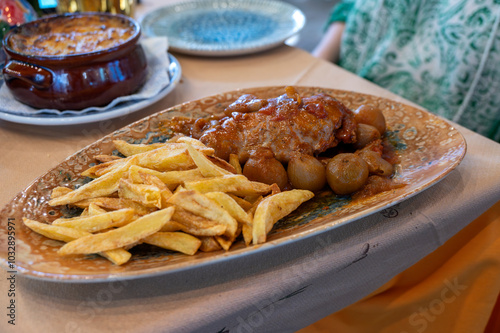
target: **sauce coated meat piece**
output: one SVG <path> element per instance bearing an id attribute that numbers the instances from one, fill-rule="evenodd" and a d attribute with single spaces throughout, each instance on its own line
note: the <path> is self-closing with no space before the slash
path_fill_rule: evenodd
<path id="1" fill-rule="evenodd" d="M 294 152 L 298 152 L 309 155 L 315 155 L 335 146 L 340 142 L 351 143 L 356 141 L 356 132 L 357 124 L 351 111 L 340 102 L 326 94 L 319 94 L 311 97 L 301 98 L 293 88 L 287 88 L 286 93 L 279 97 L 266 100 L 259 99 L 251 95 L 243 95 L 226 109 L 226 117 L 216 121 L 210 121 L 200 124 L 195 124 L 190 133 L 208 146 L 214 148 L 216 155 L 223 159 L 228 160 L 230 154 L 238 155 L 240 163 L 244 163 L 258 148 L 263 147 L 271 149 L 276 159 L 286 164 Z"/>

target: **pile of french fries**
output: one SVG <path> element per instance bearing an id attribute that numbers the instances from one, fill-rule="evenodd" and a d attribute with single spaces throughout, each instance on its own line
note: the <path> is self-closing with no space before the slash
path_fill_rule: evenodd
<path id="1" fill-rule="evenodd" d="M 69 218 L 58 218 L 50 224 L 23 218 L 24 225 L 41 235 L 67 243 L 58 250 L 59 255 L 99 254 L 117 265 L 125 264 L 131 257 L 130 248 L 138 244 L 145 243 L 193 256 L 198 250 L 205 251 L 229 250 L 231 246 L 241 235 L 246 245 L 264 243 L 268 234 L 276 222 L 292 212 L 300 205 L 314 196 L 312 192 L 304 190 L 295 190 L 280 192 L 278 187 L 248 180 L 241 172 L 241 167 L 236 156 L 231 156 L 228 162 L 214 156 L 214 150 L 206 146 L 198 140 L 184 136 L 176 136 L 164 143 L 146 144 L 131 144 L 121 140 L 114 141 L 115 149 L 124 156 L 106 155 L 95 156 L 98 163 L 81 174 L 95 179 L 76 189 L 61 187 L 53 188 L 49 206 L 74 206 L 84 209 L 80 216 Z"/>

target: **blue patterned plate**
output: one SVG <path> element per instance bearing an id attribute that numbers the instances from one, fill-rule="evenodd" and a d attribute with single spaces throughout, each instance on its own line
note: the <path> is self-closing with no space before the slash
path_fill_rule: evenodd
<path id="1" fill-rule="evenodd" d="M 305 23 L 305 16 L 300 10 L 290 4 L 278 1 L 256 0 L 201 0 L 178 3 L 174 5 L 163 7 L 148 14 L 143 18 L 142 23 L 143 32 L 148 36 L 168 36 L 170 50 L 188 54 L 221 56 L 247 54 L 257 52 L 275 47 L 283 43 L 287 39 L 300 31 Z"/>

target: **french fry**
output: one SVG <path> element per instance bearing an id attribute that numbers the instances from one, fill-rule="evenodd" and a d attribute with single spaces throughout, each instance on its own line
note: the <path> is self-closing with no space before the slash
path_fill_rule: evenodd
<path id="1" fill-rule="evenodd" d="M 230 164 L 226 161 L 214 155 L 215 156 L 212 156 L 206 155 L 207 159 L 214 164 L 219 167 L 227 171 L 231 174 L 236 174 L 236 169 Z"/>
<path id="2" fill-rule="evenodd" d="M 243 224 L 242 227 L 242 233 L 245 244 L 248 246 L 252 243 L 253 231 L 253 226 L 254 225 L 250 226 L 246 224 Z"/>
<path id="3" fill-rule="evenodd" d="M 253 202 L 253 203 L 252 207 L 248 210 L 248 214 L 249 213 L 253 215 L 255 214 L 255 211 L 260 203 L 261 202 L 265 199 L 264 198 L 263 196 L 258 196 Z"/>
<path id="4" fill-rule="evenodd" d="M 138 177 L 137 181 L 147 185 L 155 186 L 160 192 L 161 202 L 160 209 L 167 207 L 167 200 L 172 196 L 172 192 L 169 190 L 168 186 L 164 183 L 156 176 L 145 172 L 139 171 L 137 174 Z M 132 175 L 129 171 L 129 178 L 132 178 Z"/>
<path id="5" fill-rule="evenodd" d="M 253 240 L 253 244 L 265 243 L 267 235 L 277 221 L 293 211 L 304 202 L 310 199 L 314 196 L 313 192 L 305 190 L 292 190 L 290 191 L 283 192 L 267 197 L 259 203 L 255 211 L 253 222 L 253 231 L 252 236 Z"/>
<path id="6" fill-rule="evenodd" d="M 153 210 L 133 201 L 129 199 L 122 198 L 106 197 L 99 197 L 95 198 L 87 199 L 80 201 L 74 203 L 74 205 L 80 208 L 86 208 L 93 204 L 106 209 L 113 210 L 117 210 L 127 208 L 133 208 L 137 215 L 145 215 L 151 213 Z"/>
<path id="7" fill-rule="evenodd" d="M 114 155 L 98 155 L 93 158 L 100 163 L 104 163 L 120 159 L 122 159 L 122 157 Z"/>
<path id="8" fill-rule="evenodd" d="M 242 174 L 242 170 L 241 165 L 239 161 L 238 155 L 234 154 L 230 154 L 229 157 L 229 163 L 234 167 L 236 171 L 235 173 L 238 174 Z"/>
<path id="9" fill-rule="evenodd" d="M 234 241 L 234 239 L 229 239 L 225 237 L 221 236 L 215 236 L 214 238 L 225 251 L 229 251 L 230 248 Z"/>
<path id="10" fill-rule="evenodd" d="M 117 248 L 117 249 L 108 250 L 108 251 L 99 252 L 99 256 L 100 255 L 109 260 L 114 264 L 117 265 L 121 265 L 127 262 L 128 262 L 132 255 L 131 253 L 126 250 L 121 248 Z"/>
<path id="11" fill-rule="evenodd" d="M 66 227 L 50 225 L 32 220 L 23 218 L 23 223 L 32 230 L 48 238 L 65 242 L 69 242 L 79 238 L 91 235 L 90 233 L 80 230 Z M 127 262 L 131 257 L 131 253 L 123 249 L 115 249 L 107 251 L 101 252 L 99 254 L 112 262 L 117 265 L 121 265 Z"/>
<path id="12" fill-rule="evenodd" d="M 134 165 L 132 165 L 129 170 L 129 176 L 133 179 L 139 177 L 139 172 L 146 173 L 150 174 L 158 178 L 171 190 L 175 189 L 180 185 L 186 182 L 202 179 L 204 178 L 199 169 L 193 169 L 173 171 L 162 172 Z"/>
<path id="13" fill-rule="evenodd" d="M 96 215 L 91 215 L 84 217 L 78 217 L 63 219 L 57 219 L 52 222 L 52 225 L 56 226 L 60 226 L 77 229 L 91 233 L 115 227 L 123 226 L 133 221 L 136 217 L 134 209 L 123 209 L 121 210 L 108 212 Z"/>
<path id="14" fill-rule="evenodd" d="M 208 155 L 214 155 L 214 150 L 208 147 L 198 140 L 188 137 L 182 136 L 168 141 L 164 143 L 140 144 L 132 144 L 127 142 L 123 140 L 114 140 L 113 143 L 116 149 L 122 154 L 127 157 L 140 154 L 146 153 L 150 151 L 158 149 L 162 149 L 173 150 L 181 148 L 186 148 L 185 143 L 194 145 L 197 149 L 202 151 Z"/>
<path id="15" fill-rule="evenodd" d="M 54 206 L 70 204 L 87 199 L 110 195 L 118 190 L 119 182 L 122 177 L 127 170 L 129 166 L 136 162 L 134 159 L 130 159 L 124 164 L 112 171 L 68 193 L 50 200 L 48 205 Z"/>
<path id="16" fill-rule="evenodd" d="M 242 175 L 228 174 L 220 177 L 207 178 L 195 181 L 185 182 L 184 187 L 188 190 L 194 190 L 201 193 L 216 192 L 220 192 L 231 193 L 239 196 L 254 195 L 262 195 L 271 192 L 271 186 L 266 184 L 251 181 Z"/>
<path id="17" fill-rule="evenodd" d="M 133 184 L 130 180 L 121 178 L 119 182 L 118 193 L 119 197 L 132 200 L 141 204 L 146 207 L 153 207 L 162 208 L 162 199 L 161 192 L 159 188 L 153 185 L 143 184 Z"/>
<path id="18" fill-rule="evenodd" d="M 73 191 L 72 189 L 65 187 L 57 187 L 53 189 L 51 193 L 51 198 L 54 198 L 61 197 L 61 196 Z"/>
<path id="19" fill-rule="evenodd" d="M 168 203 L 178 206 L 188 211 L 211 220 L 217 221 L 226 226 L 226 230 L 225 235 L 229 237 L 234 237 L 236 234 L 238 226 L 237 221 L 226 211 L 211 200 L 199 192 L 193 191 L 182 190 L 176 192 L 168 201 Z"/>
<path id="20" fill-rule="evenodd" d="M 173 150 L 166 147 L 162 147 L 142 154 L 133 155 L 138 159 L 137 165 L 158 171 L 166 171 L 193 169 L 196 166 L 185 148 L 178 148 Z"/>
<path id="21" fill-rule="evenodd" d="M 210 226 L 208 226 L 204 228 L 196 228 L 191 226 L 183 225 L 181 223 L 181 226 L 179 230 L 197 237 L 219 236 L 224 235 L 227 229 L 225 225 L 218 224 L 214 224 Z"/>
<path id="22" fill-rule="evenodd" d="M 167 222 L 165 224 L 160 230 L 160 232 L 173 232 L 183 230 L 181 229 L 185 226 L 182 224 L 171 219 Z"/>
<path id="23" fill-rule="evenodd" d="M 140 171 L 139 171 L 138 175 L 139 175 L 141 179 L 143 184 L 153 185 L 160 189 L 162 191 L 168 191 L 170 194 L 171 192 L 166 184 L 161 181 L 157 176 L 147 173 Z"/>
<path id="24" fill-rule="evenodd" d="M 199 250 L 203 252 L 212 252 L 217 251 L 222 249 L 222 248 L 218 242 L 214 237 L 200 237 L 201 243 Z"/>
<path id="25" fill-rule="evenodd" d="M 87 213 L 89 217 L 90 216 L 102 214 L 107 213 L 107 211 L 99 206 L 95 204 L 91 203 L 86 209 L 87 209 Z M 80 216 L 81 218 L 82 216 L 83 212 Z"/>
<path id="26" fill-rule="evenodd" d="M 250 210 L 253 206 L 254 205 L 250 202 L 233 194 L 229 194 L 229 196 L 235 200 L 242 209 L 246 211 Z"/>
<path id="27" fill-rule="evenodd" d="M 189 255 L 194 255 L 198 250 L 201 245 L 201 241 L 197 238 L 191 235 L 181 232 L 156 232 L 156 233 L 147 237 L 143 239 L 143 242 L 149 244 L 153 245 L 170 250 L 177 251 Z"/>
<path id="28" fill-rule="evenodd" d="M 225 234 L 227 227 L 226 225 L 217 222 L 195 214 L 178 207 L 176 209 L 171 219 L 183 224 L 183 228 L 180 229 L 198 236 L 210 236 L 221 235 Z"/>
<path id="29" fill-rule="evenodd" d="M 199 228 L 188 226 L 173 220 L 170 220 L 162 227 L 161 232 L 169 232 L 182 231 L 188 234 L 199 237 L 206 237 L 211 236 L 222 235 L 225 233 L 226 227 L 220 224 L 215 224 L 208 226 L 205 228 Z"/>
<path id="30" fill-rule="evenodd" d="M 250 226 L 252 225 L 252 215 L 247 213 L 243 209 L 232 197 L 227 194 L 223 192 L 211 192 L 205 194 L 208 198 L 212 200 L 225 210 L 234 218 L 240 223 L 246 224 Z"/>
<path id="31" fill-rule="evenodd" d="M 87 206 L 86 208 L 84 208 L 82 212 L 79 216 L 81 217 L 85 217 L 89 216 L 89 210 Z"/>
<path id="32" fill-rule="evenodd" d="M 178 136 L 175 138 L 175 142 L 180 143 L 185 143 L 189 144 L 198 149 L 202 148 L 205 149 L 207 155 L 212 155 L 214 151 L 213 148 L 210 148 L 208 147 L 200 141 L 196 139 L 186 136 Z M 209 151 L 212 151 L 212 153 L 209 153 Z"/>
<path id="33" fill-rule="evenodd" d="M 105 174 L 110 172 L 123 165 L 128 161 L 131 159 L 121 158 L 123 159 L 118 159 L 98 164 L 95 165 L 87 169 L 81 173 L 82 176 L 87 177 L 93 178 L 97 178 Z"/>
<path id="34" fill-rule="evenodd" d="M 211 161 L 202 153 L 195 149 L 191 144 L 187 144 L 187 149 L 192 159 L 196 165 L 200 170 L 201 174 L 205 177 L 219 177 L 224 175 L 231 174 L 230 172 L 216 165 Z"/>
<path id="35" fill-rule="evenodd" d="M 261 195 L 257 195 L 254 194 L 250 195 L 245 195 L 243 199 L 249 202 L 250 202 L 254 207 L 256 203 L 260 202 L 263 198 L 263 196 Z"/>
<path id="36" fill-rule="evenodd" d="M 239 225 L 237 231 L 235 235 L 230 237 L 224 235 L 220 236 L 216 236 L 214 237 L 215 239 L 221 246 L 225 251 L 229 251 L 230 248 L 238 236 L 240 235 L 241 231 L 241 225 Z"/>
<path id="37" fill-rule="evenodd" d="M 113 143 L 116 149 L 122 154 L 127 157 L 138 154 L 146 152 L 160 148 L 165 146 L 167 144 L 163 143 L 143 144 L 132 144 L 127 142 L 123 140 L 114 140 Z"/>
<path id="38" fill-rule="evenodd" d="M 62 226 L 56 226 L 49 224 L 39 222 L 34 220 L 28 219 L 23 217 L 23 222 L 27 227 L 36 232 L 48 238 L 64 242 L 69 242 L 76 239 L 89 235 L 90 233 L 85 231 L 73 228 Z"/>
<path id="39" fill-rule="evenodd" d="M 274 182 L 271 186 L 271 195 L 274 195 L 281 192 L 281 190 L 277 184 L 275 183 Z"/>
<path id="40" fill-rule="evenodd" d="M 132 245 L 160 230 L 170 219 L 175 209 L 173 206 L 141 217 L 134 221 L 122 227 L 105 232 L 82 237 L 67 243 L 58 250 L 59 255 L 77 254 L 85 254 L 96 253 Z"/>

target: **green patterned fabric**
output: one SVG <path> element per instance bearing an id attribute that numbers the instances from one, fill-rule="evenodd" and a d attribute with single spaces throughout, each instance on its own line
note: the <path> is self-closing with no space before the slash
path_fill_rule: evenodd
<path id="1" fill-rule="evenodd" d="M 416 103 L 431 111 L 492 139 L 500 142 L 500 0 L 351 0 L 342 2 L 334 8 L 330 21 L 346 21 L 346 26 L 341 45 L 340 66 Z"/>

